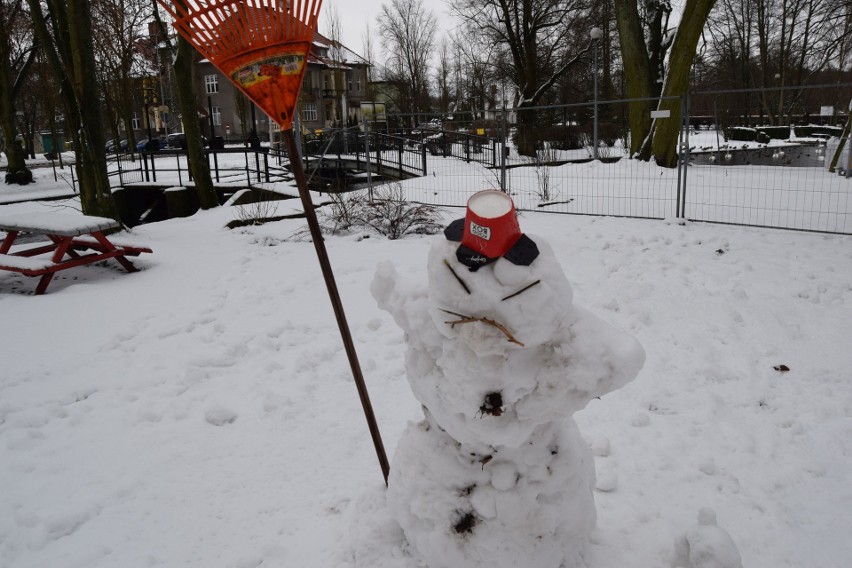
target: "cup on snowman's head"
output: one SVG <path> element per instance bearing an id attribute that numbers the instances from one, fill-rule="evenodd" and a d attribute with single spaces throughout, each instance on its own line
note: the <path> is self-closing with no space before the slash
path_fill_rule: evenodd
<path id="1" fill-rule="evenodd" d="M 475 194 L 468 200 L 465 218 L 454 221 L 445 231 L 445 235 L 449 240 L 461 242 L 456 254 L 459 261 L 474 271 L 483 266 L 503 257 L 518 265 L 529 265 L 538 255 L 538 250 L 535 244 L 521 232 L 515 210 L 514 204 L 510 196 L 498 190 L 484 190 Z"/>

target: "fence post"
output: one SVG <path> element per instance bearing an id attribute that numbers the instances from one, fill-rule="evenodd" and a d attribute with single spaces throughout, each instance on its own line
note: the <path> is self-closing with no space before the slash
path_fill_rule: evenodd
<path id="1" fill-rule="evenodd" d="M 373 202 L 373 189 L 371 165 L 370 146 L 370 137 L 369 120 L 365 119 L 364 121 L 365 131 L 364 142 L 365 140 L 365 162 L 367 174 L 368 186 L 368 193 L 369 201 Z"/>
<path id="2" fill-rule="evenodd" d="M 403 179 L 403 153 L 404 149 L 403 146 L 404 142 L 402 138 L 397 139 L 398 153 L 399 173 L 400 179 Z"/>
<path id="3" fill-rule="evenodd" d="M 247 182 L 250 189 L 252 187 L 250 169 L 249 164 L 248 151 L 244 151 L 245 170 L 247 178 Z M 217 182 L 218 180 L 218 167 L 217 169 Z"/>
<path id="4" fill-rule="evenodd" d="M 689 138 L 691 126 L 690 118 L 691 112 L 691 94 L 687 90 L 686 96 L 681 99 L 682 109 L 682 133 L 685 129 L 685 139 L 682 147 L 685 157 L 679 166 L 683 168 L 683 179 L 680 200 L 680 218 L 686 218 L 685 209 L 686 198 L 688 183 L 688 176 L 689 164 L 691 155 L 690 150 L 690 138 Z"/>
<path id="5" fill-rule="evenodd" d="M 382 152 L 382 142 L 380 136 L 382 135 L 377 135 L 376 147 L 377 169 L 378 173 L 381 175 L 383 167 Z"/>
<path id="6" fill-rule="evenodd" d="M 500 140 L 500 189 L 505 192 L 507 191 L 506 182 L 506 151 L 507 147 L 506 143 L 507 129 L 506 119 L 507 120 L 505 107 L 504 107 L 498 127 Z"/>
<path id="7" fill-rule="evenodd" d="M 123 186 L 124 184 L 123 178 L 122 163 L 122 158 L 121 154 L 117 154 L 116 159 L 117 169 L 118 167 L 119 184 Z M 55 175 L 55 167 L 54 169 L 54 177 Z"/>
<path id="8" fill-rule="evenodd" d="M 422 164 L 423 176 L 427 176 L 427 155 L 426 148 L 424 144 L 420 144 L 420 148 Z"/>
<path id="9" fill-rule="evenodd" d="M 676 143 L 677 161 L 677 183 L 675 209 L 675 218 L 681 218 L 681 204 L 682 186 L 683 178 L 682 174 L 683 156 L 683 128 L 685 116 L 684 102 L 683 95 L 679 99 L 681 110 L 681 121 L 679 127 L 679 132 Z M 660 105 L 658 102 L 658 109 Z"/>
<path id="10" fill-rule="evenodd" d="M 270 177 L 268 159 L 268 153 L 264 153 L 264 165 L 265 177 L 266 183 L 270 183 Z"/>

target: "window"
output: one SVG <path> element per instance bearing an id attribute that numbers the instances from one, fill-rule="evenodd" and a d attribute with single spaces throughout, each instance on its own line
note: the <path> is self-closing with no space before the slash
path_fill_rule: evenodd
<path id="1" fill-rule="evenodd" d="M 353 88 L 353 81 L 351 75 L 347 74 L 348 91 L 351 92 L 352 92 Z"/>
<path id="2" fill-rule="evenodd" d="M 356 82 L 356 92 L 361 92 L 361 82 L 360 77 Z"/>
<path id="3" fill-rule="evenodd" d="M 205 75 L 204 78 L 206 95 L 215 94 L 219 92 L 218 85 L 218 75 L 214 74 L 210 75 Z"/>
<path id="4" fill-rule="evenodd" d="M 304 103 L 302 109 L 302 120 L 306 122 L 313 122 L 317 121 L 317 110 L 316 103 Z"/>
<path id="5" fill-rule="evenodd" d="M 216 126 L 221 126 L 221 111 L 220 107 L 212 107 L 212 113 L 213 125 Z"/>
<path id="6" fill-rule="evenodd" d="M 135 130 L 141 130 L 143 127 L 141 118 L 135 113 L 134 114 L 132 118 L 132 129 Z"/>

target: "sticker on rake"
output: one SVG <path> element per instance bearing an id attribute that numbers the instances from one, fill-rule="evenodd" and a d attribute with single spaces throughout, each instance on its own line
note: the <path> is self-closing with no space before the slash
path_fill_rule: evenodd
<path id="1" fill-rule="evenodd" d="M 275 77 L 294 75 L 298 75 L 302 70 L 304 63 L 304 56 L 300 54 L 287 54 L 289 55 L 275 57 L 253 62 L 239 68 L 231 74 L 233 80 L 241 86 L 245 88 L 251 87 L 259 83 Z"/>

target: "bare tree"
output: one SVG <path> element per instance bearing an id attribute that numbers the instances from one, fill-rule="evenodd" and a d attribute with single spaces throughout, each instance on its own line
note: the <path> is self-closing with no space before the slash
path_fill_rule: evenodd
<path id="1" fill-rule="evenodd" d="M 404 113 L 426 111 L 429 107 L 429 63 L 435 48 L 437 21 L 433 13 L 424 9 L 423 0 L 391 0 L 383 5 L 377 21 L 380 37 L 387 56 L 387 77 L 395 83 L 398 91 L 397 107 Z"/>
<path id="2" fill-rule="evenodd" d="M 847 0 L 719 0 L 709 18 L 710 54 L 714 80 L 735 87 L 764 89 L 755 95 L 745 94 L 742 106 L 746 108 L 757 106 L 769 124 L 789 123 L 792 113 L 804 109 L 807 92 L 795 87 L 819 82 L 842 81 L 843 71 L 849 63 L 850 44 L 852 40 L 852 11 Z M 838 89 L 835 104 L 845 107 L 848 101 L 842 99 L 842 90 Z"/>
<path id="3" fill-rule="evenodd" d="M 35 58 L 36 50 L 30 30 L 28 14 L 24 10 L 22 0 L 3 0 L 0 4 L 0 125 L 5 143 L 5 152 L 7 156 L 7 171 L 14 176 L 14 180 L 19 183 L 27 183 L 30 179 L 29 174 L 17 172 L 27 172 L 24 149 L 17 143 L 16 110 L 15 102 L 19 95 L 26 79 L 28 70 Z"/>
<path id="4" fill-rule="evenodd" d="M 373 100 L 375 96 L 373 85 L 373 69 L 376 61 L 375 48 L 372 31 L 368 23 L 362 35 L 362 56 L 367 64 L 366 73 L 366 91 L 368 99 Z"/>
<path id="5" fill-rule="evenodd" d="M 134 98 L 134 77 L 159 75 L 159 70 L 154 68 L 156 57 L 156 42 L 149 42 L 146 58 L 150 63 L 146 69 L 139 69 L 140 62 L 146 60 L 135 56 L 143 45 L 140 41 L 146 36 L 145 24 L 152 18 L 152 8 L 150 0 L 92 0 L 93 24 L 96 29 L 94 40 L 98 78 L 102 93 L 106 112 L 114 138 L 118 141 L 122 130 L 127 133 L 129 147 L 135 148 L 132 123 Z M 154 90 L 146 95 L 146 99 L 155 100 L 160 98 L 159 90 L 152 86 Z"/>
<path id="6" fill-rule="evenodd" d="M 452 11 L 462 22 L 463 29 L 470 36 L 481 35 L 492 45 L 496 46 L 506 54 L 505 60 L 511 61 L 510 78 L 516 88 L 514 105 L 518 110 L 519 131 L 518 150 L 523 155 L 535 156 L 535 137 L 533 131 L 536 120 L 536 112 L 524 108 L 535 106 L 569 69 L 581 62 L 592 46 L 587 27 L 581 35 L 572 24 L 586 17 L 589 7 L 585 0 L 449 0 Z"/>
<path id="7" fill-rule="evenodd" d="M 483 37 L 473 37 L 462 32 L 453 35 L 454 54 L 456 58 L 457 80 L 455 87 L 455 99 L 458 110 L 484 111 L 493 97 L 490 91 L 492 85 L 498 82 L 500 75 L 495 60 L 500 49 Z"/>
<path id="8" fill-rule="evenodd" d="M 202 209 L 209 209 L 219 206 L 218 196 L 214 187 L 207 159 L 204 154 L 203 144 L 196 103 L 197 99 L 194 77 L 194 65 L 200 55 L 185 38 L 177 34 L 176 46 L 165 33 L 162 39 L 173 58 L 175 75 L 175 86 L 187 147 L 187 157 L 195 185 L 196 196 Z M 160 15 L 159 9 L 155 5 L 154 12 L 155 20 L 162 31 L 166 29 Z"/>
<path id="9" fill-rule="evenodd" d="M 438 66 L 436 70 L 437 100 L 438 110 L 444 114 L 448 109 L 453 96 L 451 89 L 452 64 L 450 58 L 449 48 L 447 40 L 443 38 L 438 53 Z"/>
<path id="10" fill-rule="evenodd" d="M 667 24 L 672 5 L 666 0 L 644 0 L 640 9 L 635 0 L 615 0 L 616 14 L 628 97 L 636 100 L 630 104 L 631 150 L 645 161 L 653 157 L 660 166 L 675 167 L 678 159 L 677 145 L 682 115 L 680 101 L 672 97 L 683 96 L 686 92 L 698 42 L 716 0 L 685 0 L 678 28 L 669 29 Z M 651 120 L 649 115 L 654 106 L 647 98 L 661 96 L 656 109 L 669 112 L 667 118 Z"/>
<path id="11" fill-rule="evenodd" d="M 349 112 L 346 106 L 347 102 L 346 95 L 346 71 L 341 64 L 345 59 L 344 48 L 341 42 L 342 34 L 342 24 L 335 5 L 331 4 L 326 11 L 326 37 L 330 40 L 329 55 L 335 64 L 330 71 L 335 95 L 334 102 L 334 119 L 340 122 L 345 127 Z"/>
<path id="12" fill-rule="evenodd" d="M 103 125 L 100 113 L 98 81 L 96 76 L 93 43 L 91 6 L 89 0 L 27 0 L 30 10 L 35 33 L 44 51 L 46 60 L 58 81 L 65 109 L 66 131 L 70 131 L 72 142 L 77 159 L 75 166 L 78 175 L 83 213 L 118 219 L 118 212 L 113 199 L 107 174 Z"/>

